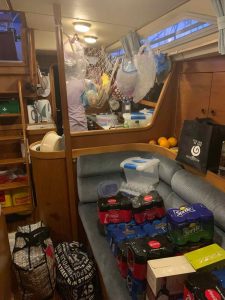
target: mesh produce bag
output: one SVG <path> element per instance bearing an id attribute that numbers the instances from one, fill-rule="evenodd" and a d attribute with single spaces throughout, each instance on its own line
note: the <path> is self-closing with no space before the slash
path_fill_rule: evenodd
<path id="1" fill-rule="evenodd" d="M 57 287 L 59 291 L 62 298 L 66 300 L 95 300 L 94 287 L 95 271 L 94 262 L 88 258 L 88 256 L 82 249 L 82 245 L 77 242 L 67 243 L 66 242 L 60 244 L 56 247 L 55 252 L 57 264 Z"/>
<path id="2" fill-rule="evenodd" d="M 24 300 L 40 300 L 49 299 L 53 294 L 55 286 L 56 273 L 55 270 L 55 257 L 52 242 L 49 236 L 49 232 L 42 222 L 38 222 L 38 223 L 22 227 L 18 227 L 15 238 L 15 245 L 13 251 L 13 268 L 15 271 L 18 283 L 20 297 Z"/>

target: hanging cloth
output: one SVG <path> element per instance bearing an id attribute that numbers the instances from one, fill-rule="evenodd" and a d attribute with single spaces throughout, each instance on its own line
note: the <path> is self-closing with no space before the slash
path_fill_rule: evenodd
<path id="1" fill-rule="evenodd" d="M 211 0 L 212 2 L 212 4 L 216 12 L 218 28 L 219 32 L 218 53 L 225 55 L 225 0 Z"/>

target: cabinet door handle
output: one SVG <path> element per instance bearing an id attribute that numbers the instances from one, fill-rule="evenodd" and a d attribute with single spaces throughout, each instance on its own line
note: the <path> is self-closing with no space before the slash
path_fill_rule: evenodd
<path id="1" fill-rule="evenodd" d="M 211 110 L 211 113 L 214 117 L 216 114 L 215 110 Z"/>
<path id="2" fill-rule="evenodd" d="M 206 114 L 206 110 L 203 108 L 202 107 L 201 112 L 204 114 Z"/>

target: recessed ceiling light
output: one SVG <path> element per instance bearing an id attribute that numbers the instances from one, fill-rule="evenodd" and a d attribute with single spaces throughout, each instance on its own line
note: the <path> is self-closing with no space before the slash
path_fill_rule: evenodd
<path id="1" fill-rule="evenodd" d="M 96 42 L 98 38 L 95 36 L 84 36 L 84 41 L 87 43 L 92 44 L 96 43 Z"/>
<path id="2" fill-rule="evenodd" d="M 82 22 L 74 22 L 73 24 L 74 28 L 76 31 L 85 33 L 88 32 L 91 26 L 91 25 L 90 23 Z"/>

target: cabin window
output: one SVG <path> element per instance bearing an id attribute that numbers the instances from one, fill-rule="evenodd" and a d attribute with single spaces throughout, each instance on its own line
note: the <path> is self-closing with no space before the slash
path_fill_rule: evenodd
<path id="1" fill-rule="evenodd" d="M 193 35 L 195 33 L 203 30 L 213 25 L 209 22 L 203 22 L 198 20 L 192 19 L 185 19 L 172 25 L 152 35 L 148 36 L 146 40 L 150 42 L 152 48 L 157 48 L 175 41 L 183 38 L 189 35 Z"/>
<path id="2" fill-rule="evenodd" d="M 150 42 L 152 48 L 155 49 L 161 48 L 159 49 L 165 50 L 178 44 L 182 44 L 184 41 L 187 42 L 206 35 L 212 33 L 216 31 L 215 21 L 210 19 L 204 20 L 200 18 L 194 18 L 188 17 L 181 20 L 157 32 L 152 34 L 141 40 L 142 44 L 146 43 L 146 41 Z M 123 49 L 116 49 L 110 53 L 112 58 L 121 57 L 125 54 Z"/>
<path id="3" fill-rule="evenodd" d="M 22 34 L 22 23 L 21 14 L 17 12 L 14 12 L 0 11 L 0 45 L 4 45 L 4 47 L 0 47 L 0 61 L 16 61 L 20 62 L 23 61 L 22 44 L 21 38 Z"/>

